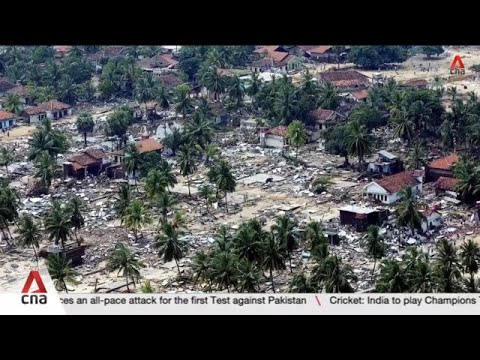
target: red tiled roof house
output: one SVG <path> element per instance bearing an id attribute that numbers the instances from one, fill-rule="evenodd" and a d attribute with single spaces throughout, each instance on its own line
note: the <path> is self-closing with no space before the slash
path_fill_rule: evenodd
<path id="1" fill-rule="evenodd" d="M 280 126 L 270 129 L 260 129 L 260 142 L 261 146 L 265 147 L 282 148 L 287 144 L 287 126 Z"/>
<path id="2" fill-rule="evenodd" d="M 69 157 L 63 164 L 64 177 L 73 177 L 79 180 L 83 179 L 89 174 L 96 176 L 99 175 L 106 165 L 109 165 L 110 162 L 103 159 L 106 159 L 106 154 L 103 150 L 99 149 L 92 148 L 86 150 L 82 153 Z"/>
<path id="3" fill-rule="evenodd" d="M 459 160 L 459 156 L 455 154 L 450 154 L 450 155 L 431 161 L 426 167 L 426 181 L 435 181 L 442 177 L 446 177 L 453 178 L 453 167 Z"/>
<path id="4" fill-rule="evenodd" d="M 15 125 L 17 120 L 17 116 L 14 114 L 4 110 L 0 110 L 0 130 L 4 130 L 9 129 Z"/>
<path id="5" fill-rule="evenodd" d="M 338 89 L 340 93 L 348 93 L 357 92 L 370 86 L 370 81 L 369 77 L 357 71 L 353 70 L 337 70 L 333 71 L 328 71 L 319 73 L 316 77 L 320 84 L 321 83 L 330 82 Z"/>
<path id="6" fill-rule="evenodd" d="M 44 103 L 39 104 L 35 107 L 27 108 L 20 114 L 23 119 L 28 123 L 36 123 L 46 118 L 56 120 L 64 117 L 71 116 L 73 112 L 73 108 L 69 105 L 61 102 L 57 100 L 51 100 Z"/>
<path id="7" fill-rule="evenodd" d="M 380 180 L 374 181 L 365 186 L 363 192 L 365 197 L 371 200 L 379 201 L 385 204 L 392 204 L 396 202 L 400 199 L 400 192 L 405 188 L 409 186 L 414 194 L 420 193 L 422 190 L 422 185 L 421 178 L 415 176 L 414 171 L 405 171 L 384 178 Z"/>

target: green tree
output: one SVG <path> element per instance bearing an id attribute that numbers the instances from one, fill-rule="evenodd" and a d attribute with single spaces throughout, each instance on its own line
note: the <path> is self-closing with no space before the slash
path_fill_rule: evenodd
<path id="1" fill-rule="evenodd" d="M 236 255 L 232 253 L 226 252 L 220 252 L 213 257 L 211 264 L 211 276 L 214 283 L 218 286 L 220 291 L 226 288 L 229 293 L 231 286 L 236 286 L 237 276 L 237 265 L 239 261 Z"/>
<path id="2" fill-rule="evenodd" d="M 238 261 L 237 268 L 236 280 L 238 291 L 242 293 L 244 292 L 249 293 L 255 293 L 257 292 L 260 276 L 260 272 L 256 264 L 250 262 L 245 259 Z"/>
<path id="3" fill-rule="evenodd" d="M 391 116 L 394 123 L 394 135 L 403 140 L 406 140 L 409 145 L 414 133 L 414 124 L 411 120 L 408 115 L 406 111 L 400 111 Z"/>
<path id="4" fill-rule="evenodd" d="M 67 203 L 67 208 L 70 213 L 71 217 L 70 221 L 72 226 L 74 227 L 74 235 L 79 246 L 81 245 L 81 243 L 77 236 L 77 231 L 84 227 L 85 221 L 84 217 L 82 213 L 86 210 L 85 204 L 81 198 L 75 196 Z"/>
<path id="5" fill-rule="evenodd" d="M 410 149 L 408 155 L 408 164 L 410 169 L 413 170 L 419 169 L 426 164 L 426 159 L 425 150 L 421 143 L 417 142 L 416 141 Z"/>
<path id="6" fill-rule="evenodd" d="M 147 102 L 153 100 L 156 95 L 156 84 L 153 78 L 153 74 L 149 72 L 143 76 L 139 79 L 135 86 L 135 97 L 140 103 L 144 103 L 145 109 L 145 113 L 147 120 L 149 117 L 149 113 L 147 107 Z"/>
<path id="7" fill-rule="evenodd" d="M 202 153 L 205 159 L 205 165 L 211 164 L 212 160 L 218 160 L 219 156 L 220 156 L 221 152 L 218 146 L 214 144 L 207 144 L 203 146 L 203 147 L 197 144 L 196 143 L 195 147 L 199 153 Z"/>
<path id="8" fill-rule="evenodd" d="M 255 104 L 255 98 L 256 96 L 260 91 L 262 87 L 262 81 L 258 74 L 257 73 L 253 73 L 250 80 L 248 89 L 246 87 L 246 92 L 252 99 L 253 104 Z"/>
<path id="9" fill-rule="evenodd" d="M 174 260 L 176 264 L 178 272 L 180 275 L 180 270 L 178 262 L 181 258 L 183 258 L 186 252 L 188 247 L 187 243 L 179 238 L 182 234 L 179 230 L 175 228 L 173 224 L 167 222 L 162 225 L 160 233 L 155 236 L 155 242 L 154 246 L 158 251 L 159 257 L 163 258 L 163 262 L 168 262 Z"/>
<path id="10" fill-rule="evenodd" d="M 342 58 L 341 57 L 342 53 L 344 53 L 346 48 L 344 47 L 346 46 L 334 45 L 336 46 L 332 46 L 332 51 L 334 52 L 336 59 L 337 65 L 337 69 L 340 69 L 340 63 Z"/>
<path id="11" fill-rule="evenodd" d="M 225 92 L 227 84 L 225 78 L 223 77 L 215 66 L 210 66 L 205 72 L 201 80 L 204 86 L 210 91 L 214 93 L 214 99 L 221 101 L 221 95 Z"/>
<path id="12" fill-rule="evenodd" d="M 132 279 L 134 285 L 135 285 L 135 281 L 139 282 L 140 276 L 140 269 L 144 267 L 144 264 L 138 259 L 136 254 L 128 247 L 122 243 L 117 243 L 114 248 L 109 255 L 107 259 L 107 271 L 114 272 L 112 271 L 117 271 L 117 277 L 121 273 L 125 278 L 127 288 L 127 292 L 130 292 L 129 283 L 129 279 Z"/>
<path id="13" fill-rule="evenodd" d="M 187 124 L 186 129 L 186 133 L 188 138 L 192 144 L 197 144 L 203 147 L 211 142 L 214 133 L 213 130 L 213 125 L 212 121 L 203 117 L 199 112 L 195 112 L 193 117 L 191 121 Z"/>
<path id="14" fill-rule="evenodd" d="M 160 107 L 163 111 L 166 111 L 170 109 L 171 101 L 171 95 L 168 90 L 165 86 L 159 86 L 157 92 L 156 96 L 157 102 Z"/>
<path id="15" fill-rule="evenodd" d="M 438 56 L 444 52 L 443 46 L 422 46 L 421 48 L 421 52 L 427 56 L 429 58 L 433 55 L 434 55 Z"/>
<path id="16" fill-rule="evenodd" d="M 8 177 L 9 172 L 8 167 L 13 161 L 13 156 L 9 150 L 5 147 L 2 147 L 0 150 L 0 166 L 5 166 L 6 172 Z"/>
<path id="17" fill-rule="evenodd" d="M 460 290 L 461 271 L 460 270 L 461 266 L 458 257 L 456 247 L 446 239 L 442 239 L 437 243 L 434 267 L 434 274 L 437 291 L 443 293 L 452 293 L 459 292 Z"/>
<path id="18" fill-rule="evenodd" d="M 76 123 L 77 129 L 78 132 L 83 134 L 84 136 L 84 142 L 85 148 L 87 145 L 87 135 L 88 133 L 92 133 L 94 129 L 94 121 L 92 115 L 89 113 L 84 113 L 78 116 Z"/>
<path id="19" fill-rule="evenodd" d="M 320 85 L 319 90 L 319 96 L 317 105 L 323 109 L 335 110 L 340 104 L 338 95 L 337 90 L 334 85 L 330 82 L 325 82 L 324 84 Z"/>
<path id="20" fill-rule="evenodd" d="M 462 157 L 458 163 L 454 165 L 453 172 L 454 176 L 459 180 L 456 186 L 456 190 L 459 192 L 461 200 L 468 204 L 473 204 L 478 197 L 480 189 L 480 171 L 479 169 L 472 160 L 464 157 Z"/>
<path id="21" fill-rule="evenodd" d="M 22 111 L 23 107 L 22 103 L 21 103 L 19 95 L 11 93 L 8 93 L 6 97 L 3 106 L 6 111 L 16 114 L 18 114 Z"/>
<path id="22" fill-rule="evenodd" d="M 268 271 L 270 275 L 270 281 L 272 286 L 272 290 L 275 294 L 275 288 L 274 284 L 273 271 L 277 269 L 277 271 L 286 269 L 285 262 L 285 250 L 278 239 L 272 235 L 269 234 L 264 240 L 262 245 L 263 249 L 262 264 L 262 268 Z"/>
<path id="23" fill-rule="evenodd" d="M 305 231 L 306 240 L 310 243 L 310 247 L 311 251 L 316 247 L 321 244 L 327 242 L 325 237 L 324 228 L 321 222 L 319 221 L 310 221 L 307 225 Z"/>
<path id="24" fill-rule="evenodd" d="M 72 236 L 72 230 L 71 215 L 67 208 L 62 208 L 61 203 L 56 200 L 53 200 L 47 212 L 44 222 L 44 228 L 49 237 L 49 240 L 54 240 L 56 245 L 60 242 L 64 251 L 65 249 L 65 244 Z"/>
<path id="25" fill-rule="evenodd" d="M 469 273 L 470 277 L 468 284 L 468 288 L 470 292 L 476 292 L 475 279 L 475 274 L 477 274 L 479 269 L 479 260 L 480 248 L 474 241 L 470 239 L 461 245 L 460 252 L 460 258 L 464 273 Z"/>
<path id="26" fill-rule="evenodd" d="M 228 252 L 232 246 L 233 242 L 232 241 L 232 236 L 230 230 L 230 229 L 227 225 L 221 224 L 223 225 L 220 225 L 216 233 L 215 238 L 213 245 L 214 250 L 217 252 Z"/>
<path id="27" fill-rule="evenodd" d="M 40 185 L 48 190 L 51 185 L 52 181 L 54 177 L 55 165 L 56 165 L 55 160 L 51 157 L 47 151 L 44 151 L 38 155 L 35 161 L 34 166 L 36 170 L 35 175 L 36 178 L 39 179 Z"/>
<path id="28" fill-rule="evenodd" d="M 191 146 L 182 145 L 180 148 L 179 158 L 178 162 L 180 169 L 181 175 L 187 177 L 187 183 L 189 194 L 191 197 L 190 184 L 190 176 L 196 171 L 197 167 L 195 159 L 195 153 L 194 148 L 189 147 Z"/>
<path id="29" fill-rule="evenodd" d="M 35 160 L 37 156 L 41 154 L 43 151 L 47 151 L 50 156 L 56 159 L 58 155 L 67 151 L 69 146 L 68 141 L 64 133 L 59 130 L 53 128 L 51 120 L 47 118 L 41 122 L 37 129 L 33 135 L 30 144 L 30 149 L 29 160 Z"/>
<path id="30" fill-rule="evenodd" d="M 187 113 L 191 112 L 193 109 L 192 101 L 190 97 L 190 88 L 187 84 L 183 84 L 178 86 L 177 87 L 175 93 L 175 111 L 178 113 L 182 113 L 184 120 L 186 117 Z"/>
<path id="31" fill-rule="evenodd" d="M 31 247 L 34 251 L 35 258 L 37 263 L 37 268 L 39 268 L 38 256 L 36 249 L 39 249 L 39 242 L 41 238 L 41 230 L 39 225 L 35 223 L 32 217 L 28 215 L 24 215 L 20 220 L 18 226 L 18 242 L 20 246 L 25 247 Z"/>
<path id="32" fill-rule="evenodd" d="M 354 64 L 367 69 L 375 69 L 386 63 L 401 63 L 408 59 L 409 55 L 408 51 L 403 46 L 383 46 L 376 45 L 372 46 L 353 46 L 350 51 L 348 57 L 349 61 L 353 62 Z"/>
<path id="33" fill-rule="evenodd" d="M 410 187 L 405 187 L 400 193 L 400 203 L 398 207 L 397 225 L 402 227 L 407 226 L 412 230 L 417 229 L 421 230 L 422 221 L 424 217 L 417 209 L 417 203 L 414 195 Z"/>
<path id="34" fill-rule="evenodd" d="M 348 126 L 348 130 L 347 135 L 345 139 L 346 143 L 346 147 L 349 154 L 357 156 L 359 161 L 359 167 L 361 167 L 363 163 L 363 159 L 365 155 L 369 154 L 371 150 L 371 138 L 368 133 L 367 128 L 358 121 L 351 121 Z"/>
<path id="35" fill-rule="evenodd" d="M 139 199 L 135 199 L 130 202 L 129 207 L 125 210 L 124 221 L 126 227 L 134 232 L 135 240 L 136 242 L 138 239 L 138 232 L 146 225 L 150 224 L 152 221 L 143 204 Z"/>
<path id="36" fill-rule="evenodd" d="M 327 293 L 350 293 L 354 291 L 350 281 L 357 281 L 357 277 L 354 275 L 352 267 L 346 264 L 343 264 L 340 258 L 336 256 L 329 256 L 317 266 L 314 272 L 314 277 L 323 287 Z"/>
<path id="37" fill-rule="evenodd" d="M 291 143 L 295 146 L 296 150 L 296 159 L 298 156 L 298 151 L 299 147 L 304 145 L 306 143 L 307 139 L 307 135 L 305 131 L 304 125 L 301 121 L 297 120 L 293 120 L 288 127 L 287 133 L 287 137 Z"/>
<path id="38" fill-rule="evenodd" d="M 392 259 L 384 260 L 380 266 L 380 272 L 377 278 L 375 286 L 375 291 L 382 293 L 402 293 L 407 291 L 408 287 L 406 274 L 404 270 L 398 261 Z"/>
<path id="39" fill-rule="evenodd" d="M 167 220 L 167 215 L 170 210 L 177 204 L 177 200 L 175 198 L 171 193 L 167 191 L 163 191 L 158 194 L 156 203 L 159 209 L 162 216 L 161 221 L 165 224 Z"/>
<path id="40" fill-rule="evenodd" d="M 153 286 L 151 284 L 150 280 L 145 280 L 144 283 L 141 288 L 141 292 L 144 293 L 153 293 L 155 292 Z"/>
<path id="41" fill-rule="evenodd" d="M 194 286 L 199 280 L 203 283 L 210 279 L 211 259 L 210 255 L 203 250 L 198 250 L 192 258 L 192 269 L 195 276 L 193 284 Z M 210 291 L 211 289 L 211 281 L 210 283 Z"/>
<path id="42" fill-rule="evenodd" d="M 291 293 L 317 293 L 318 289 L 310 277 L 307 277 L 304 272 L 297 274 L 295 274 L 289 283 L 289 288 L 288 292 Z"/>
<path id="43" fill-rule="evenodd" d="M 142 157 L 140 153 L 134 144 L 130 144 L 127 149 L 124 156 L 123 161 L 123 166 L 125 171 L 130 174 L 134 177 L 135 184 L 138 192 L 137 181 L 137 173 L 142 163 Z"/>
<path id="44" fill-rule="evenodd" d="M 209 212 L 209 205 L 212 203 L 213 197 L 214 192 L 212 186 L 208 184 L 201 186 L 198 193 L 201 198 L 205 199 L 205 204 L 207 212 Z"/>
<path id="45" fill-rule="evenodd" d="M 277 218 L 276 223 L 272 225 L 271 230 L 276 237 L 280 242 L 281 246 L 286 249 L 289 261 L 290 267 L 290 272 L 293 273 L 291 261 L 291 254 L 298 246 L 298 235 L 295 229 L 296 223 L 289 218 L 291 217 L 284 215 Z"/>
<path id="46" fill-rule="evenodd" d="M 121 220 L 121 224 L 122 226 L 128 209 L 130 205 L 132 200 L 132 196 L 131 189 L 129 185 L 124 183 L 119 186 L 115 200 L 115 207 L 117 214 Z"/>
<path id="47" fill-rule="evenodd" d="M 232 174 L 230 165 L 226 161 L 222 160 L 217 163 L 217 170 L 216 185 L 218 190 L 224 192 L 224 195 L 226 211 L 228 214 L 228 209 L 227 194 L 235 191 L 236 185 L 236 181 L 234 175 Z"/>
<path id="48" fill-rule="evenodd" d="M 148 198 L 152 199 L 156 198 L 159 194 L 163 193 L 168 186 L 167 179 L 164 174 L 160 169 L 153 169 L 148 172 L 146 179 L 144 187 Z"/>
<path id="49" fill-rule="evenodd" d="M 385 254 L 385 246 L 383 238 L 379 232 L 379 227 L 375 225 L 368 226 L 366 235 L 363 239 L 362 244 L 366 252 L 366 254 L 374 259 L 374 263 L 372 271 L 372 280 L 375 272 L 376 262 L 377 260 L 382 258 Z"/>
<path id="50" fill-rule="evenodd" d="M 262 230 L 260 225 L 256 219 L 252 219 L 248 221 L 241 224 L 238 230 L 235 235 L 234 240 L 235 251 L 239 258 L 248 260 L 250 262 L 261 262 L 262 256 L 262 240 L 265 234 Z"/>
<path id="51" fill-rule="evenodd" d="M 184 144 L 184 137 L 181 131 L 177 129 L 173 129 L 172 133 L 166 135 L 163 141 L 164 146 L 168 148 L 172 151 L 173 156 L 177 155 L 176 154 L 176 152 L 180 147 L 180 146 Z"/>
<path id="52" fill-rule="evenodd" d="M 230 82 L 229 86 L 228 87 L 228 93 L 229 99 L 233 102 L 236 109 L 240 108 L 243 104 L 244 97 L 245 93 L 245 87 L 243 81 L 236 75 L 234 75 Z"/>
<path id="53" fill-rule="evenodd" d="M 65 257 L 58 254 L 50 254 L 46 262 L 48 271 L 57 289 L 61 291 L 65 290 L 66 293 L 68 293 L 67 283 L 76 284 L 75 278 L 79 274 L 71 267 L 71 260 L 67 260 Z"/>

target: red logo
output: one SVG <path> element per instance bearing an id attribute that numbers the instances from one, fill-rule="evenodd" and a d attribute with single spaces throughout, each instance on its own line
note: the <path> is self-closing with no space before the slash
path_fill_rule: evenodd
<path id="1" fill-rule="evenodd" d="M 462 60 L 460 56 L 456 54 L 450 66 L 450 69 L 464 69 L 464 65 Z"/>
<path id="2" fill-rule="evenodd" d="M 33 282 L 34 280 L 39 288 L 31 293 L 47 293 L 45 286 L 38 271 L 31 271 L 27 279 L 23 288 L 22 293 L 29 293 Z"/>

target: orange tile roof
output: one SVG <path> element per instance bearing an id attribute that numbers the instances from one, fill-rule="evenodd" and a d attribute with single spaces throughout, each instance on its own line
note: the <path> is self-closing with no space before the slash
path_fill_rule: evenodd
<path id="1" fill-rule="evenodd" d="M 428 164 L 428 167 L 434 169 L 447 170 L 451 170 L 453 165 L 459 161 L 459 156 L 455 154 L 451 154 L 447 156 L 442 158 L 436 159 L 432 161 Z"/>
<path id="2" fill-rule="evenodd" d="M 336 111 L 318 108 L 317 109 L 310 112 L 310 115 L 314 118 L 316 122 L 321 123 L 323 123 L 327 121 L 332 119 L 334 116 L 335 112 Z"/>
<path id="3" fill-rule="evenodd" d="M 57 100 L 50 100 L 50 101 L 43 103 L 39 104 L 38 107 L 42 107 L 44 109 L 48 111 L 52 111 L 55 110 L 57 111 L 62 110 L 66 110 L 71 108 L 71 106 L 67 104 L 61 102 Z"/>
<path id="4" fill-rule="evenodd" d="M 137 142 L 136 143 L 135 145 L 139 153 L 144 153 L 153 151 L 157 151 L 163 149 L 163 145 L 159 142 L 156 140 L 152 138 L 147 138 L 149 139 L 144 139 Z"/>
<path id="5" fill-rule="evenodd" d="M 364 89 L 353 93 L 353 96 L 358 100 L 362 100 L 367 98 L 368 96 L 368 90 Z"/>
<path id="6" fill-rule="evenodd" d="M 46 113 L 46 110 L 42 107 L 37 106 L 35 107 L 27 108 L 22 111 L 22 115 L 24 113 L 30 116 L 32 115 L 36 115 L 44 113 Z"/>
<path id="7" fill-rule="evenodd" d="M 3 120 L 7 120 L 16 118 L 16 115 L 7 111 L 3 110 L 0 110 L 0 121 Z"/>
<path id="8" fill-rule="evenodd" d="M 331 46 L 317 46 L 317 47 L 309 49 L 308 52 L 311 53 L 317 53 L 322 54 L 331 49 L 333 47 Z"/>
<path id="9" fill-rule="evenodd" d="M 285 137 L 287 134 L 288 128 L 285 126 L 280 126 L 267 130 L 267 132 L 265 133 L 277 136 Z"/>
<path id="10" fill-rule="evenodd" d="M 449 191 L 455 191 L 455 188 L 458 182 L 458 179 L 454 178 L 444 177 L 439 177 L 437 181 L 435 183 L 435 188 L 440 190 Z"/>
<path id="11" fill-rule="evenodd" d="M 375 182 L 380 186 L 386 190 L 390 193 L 394 193 L 398 192 L 402 190 L 406 187 L 412 187 L 418 184 L 419 182 L 414 176 L 412 171 L 404 171 L 384 178 Z"/>

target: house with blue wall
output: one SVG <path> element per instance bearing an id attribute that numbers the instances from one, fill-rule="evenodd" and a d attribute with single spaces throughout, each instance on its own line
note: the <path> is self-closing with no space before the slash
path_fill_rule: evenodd
<path id="1" fill-rule="evenodd" d="M 14 114 L 4 110 L 0 110 L 0 130 L 7 129 L 9 129 L 15 125 L 17 116 Z"/>

